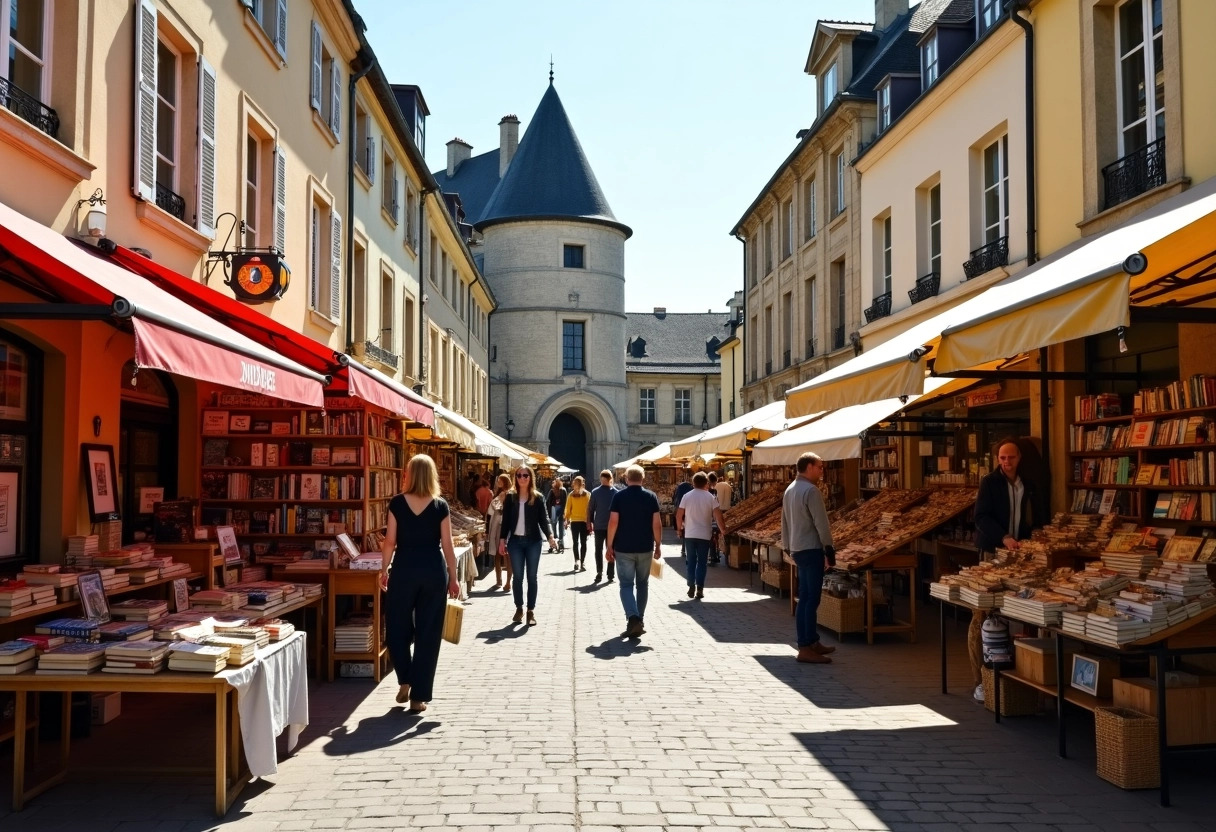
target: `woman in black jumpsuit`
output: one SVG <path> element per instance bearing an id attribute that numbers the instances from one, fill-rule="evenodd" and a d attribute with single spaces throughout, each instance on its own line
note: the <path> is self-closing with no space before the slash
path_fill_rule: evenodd
<path id="1" fill-rule="evenodd" d="M 423 712 L 431 698 L 441 642 L 447 597 L 457 598 L 459 594 L 448 504 L 441 498 L 436 467 L 431 457 L 419 454 L 410 459 L 406 471 L 406 490 L 389 501 L 386 534 L 382 545 L 383 565 L 380 584 L 387 590 L 387 644 L 400 687 L 395 700 L 401 704 L 409 700 L 411 713 Z"/>

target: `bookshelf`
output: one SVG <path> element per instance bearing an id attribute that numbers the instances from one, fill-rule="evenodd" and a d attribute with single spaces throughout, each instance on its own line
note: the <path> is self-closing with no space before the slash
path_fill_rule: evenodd
<path id="1" fill-rule="evenodd" d="M 862 459 L 860 467 L 861 480 L 860 491 L 864 493 L 872 493 L 887 488 L 898 488 L 900 483 L 899 453 L 897 444 L 879 443 L 862 448 Z"/>
<path id="2" fill-rule="evenodd" d="M 371 411 L 357 399 L 330 396 L 324 409 L 277 406 L 219 406 L 203 408 L 200 450 L 200 525 L 232 525 L 240 541 L 248 543 L 253 558 L 269 562 L 291 559 L 313 551 L 316 541 L 345 532 L 368 549 L 378 548 L 390 498 L 400 491 L 403 460 L 402 422 Z"/>
<path id="3" fill-rule="evenodd" d="M 1122 413 L 1119 399 L 1111 394 L 1075 397 L 1073 422 L 1069 430 L 1069 486 L 1072 512 L 1110 514 L 1146 525 L 1171 524 L 1201 528 L 1216 528 L 1216 378 L 1195 376 L 1185 382 L 1179 381 L 1160 388 L 1143 389 L 1134 395 L 1131 414 Z"/>

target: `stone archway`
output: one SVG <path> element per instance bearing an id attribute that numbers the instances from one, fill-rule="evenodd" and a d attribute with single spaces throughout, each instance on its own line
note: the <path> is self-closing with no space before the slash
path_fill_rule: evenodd
<path id="1" fill-rule="evenodd" d="M 581 419 L 569 410 L 557 415 L 550 424 L 548 437 L 549 443 L 549 454 L 588 479 L 588 432 Z"/>
<path id="2" fill-rule="evenodd" d="M 621 438 L 621 427 L 612 406 L 599 394 L 591 391 L 578 392 L 565 390 L 551 397 L 540 405 L 532 422 L 531 432 L 532 446 L 561 460 L 572 467 L 576 467 L 574 463 L 564 459 L 551 444 L 553 438 L 562 434 L 560 426 L 567 416 L 577 421 L 585 434 L 583 441 L 585 457 L 583 476 L 593 483 L 598 476 L 598 472 L 624 456 L 625 446 Z M 556 434 L 553 429 L 555 424 L 559 426 Z"/>

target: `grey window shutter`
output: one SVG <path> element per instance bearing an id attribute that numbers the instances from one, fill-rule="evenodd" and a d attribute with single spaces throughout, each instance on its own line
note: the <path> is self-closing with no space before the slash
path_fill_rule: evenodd
<path id="1" fill-rule="evenodd" d="M 285 253 L 286 241 L 286 159 L 284 151 L 277 145 L 274 150 L 274 244 L 280 253 Z"/>
<path id="2" fill-rule="evenodd" d="M 340 315 L 341 301 L 341 272 L 342 250 L 342 220 L 337 211 L 332 211 L 331 269 L 330 276 L 330 303 L 328 313 L 331 319 L 338 320 Z"/>
<path id="3" fill-rule="evenodd" d="M 136 195 L 148 201 L 155 201 L 157 113 L 157 8 L 151 0 L 140 0 L 135 26 L 134 147 L 133 190 Z"/>
<path id="4" fill-rule="evenodd" d="M 287 13 L 288 7 L 287 0 L 277 0 L 276 17 L 276 28 L 274 40 L 276 48 L 279 53 L 285 60 L 287 56 Z"/>
<path id="5" fill-rule="evenodd" d="M 217 76 L 214 68 L 200 55 L 199 64 L 199 90 L 198 103 L 199 109 L 198 230 L 208 237 L 215 238 L 216 210 L 216 144 L 217 122 Z"/>
<path id="6" fill-rule="evenodd" d="M 313 204 L 310 210 L 310 279 L 309 283 L 310 299 L 310 308 L 320 311 L 320 286 L 321 276 L 325 273 L 320 262 L 322 228 L 320 227 L 321 221 L 321 214 L 317 206 Z"/>
<path id="7" fill-rule="evenodd" d="M 331 93 L 332 91 L 330 118 L 330 126 L 335 136 L 341 138 L 341 91 L 342 78 L 338 61 L 331 62 Z"/>
<path id="8" fill-rule="evenodd" d="M 370 181 L 374 183 L 375 179 L 375 160 L 376 162 L 375 140 L 374 136 L 367 136 L 366 159 L 366 172 Z"/>
<path id="9" fill-rule="evenodd" d="M 310 85 L 310 104 L 313 110 L 321 112 L 322 90 L 322 44 L 320 31 L 317 23 L 313 20 L 311 28 L 311 62 Z"/>
<path id="10" fill-rule="evenodd" d="M 392 185 L 392 203 L 391 214 L 395 222 L 399 220 L 399 203 L 398 199 L 399 189 L 399 179 L 394 175 Z"/>

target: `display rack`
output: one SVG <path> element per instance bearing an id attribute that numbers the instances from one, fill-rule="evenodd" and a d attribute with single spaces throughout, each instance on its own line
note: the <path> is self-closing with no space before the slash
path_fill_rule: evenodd
<path id="1" fill-rule="evenodd" d="M 900 480 L 899 453 L 897 444 L 874 444 L 863 449 L 860 469 L 861 477 L 860 491 L 864 494 L 870 494 L 888 488 L 898 487 Z"/>

